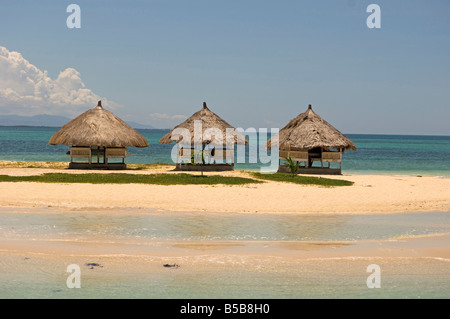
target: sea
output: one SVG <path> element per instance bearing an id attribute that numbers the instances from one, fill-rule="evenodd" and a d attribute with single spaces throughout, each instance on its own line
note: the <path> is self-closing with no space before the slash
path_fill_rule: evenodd
<path id="1" fill-rule="evenodd" d="M 342 172 L 352 174 L 392 174 L 450 176 L 450 136 L 391 135 L 346 134 L 358 146 L 356 151 L 348 150 L 343 155 Z M 0 161 L 53 161 L 68 162 L 70 158 L 67 154 L 69 147 L 65 145 L 48 145 L 49 138 L 60 128 L 48 127 L 0 127 Z M 149 142 L 149 148 L 142 148 L 128 147 L 127 163 L 143 164 L 158 163 L 174 164 L 171 155 L 175 144 L 159 144 L 159 139 L 170 130 L 137 129 Z M 248 136 L 249 145 L 245 147 L 244 155 L 238 158 L 240 149 L 236 149 L 235 169 L 254 170 L 259 170 L 270 165 L 262 155 L 267 155 L 264 144 L 269 136 L 264 139 L 254 133 Z"/>
<path id="2" fill-rule="evenodd" d="M 358 247 L 389 250 L 390 245 L 403 245 L 406 240 L 439 238 L 450 234 L 450 212 L 413 212 L 393 214 L 276 214 L 254 214 L 210 212 L 182 212 L 130 209 L 91 210 L 82 208 L 69 210 L 57 207 L 38 207 L 32 208 L 0 207 L 0 252 L 0 298 L 62 299 L 91 298 L 196 299 L 237 299 L 381 298 L 450 299 L 450 259 L 409 255 L 388 257 L 358 253 Z M 343 174 L 387 174 L 450 177 L 450 136 L 420 136 L 347 134 L 357 147 L 356 151 L 345 151 L 342 164 Z M 48 140 L 59 129 L 47 127 L 0 127 L 0 161 L 69 161 L 67 145 L 48 145 Z M 137 130 L 149 140 L 149 148 L 128 148 L 127 163 L 173 163 L 171 156 L 173 145 L 159 144 L 159 139 L 169 130 Z M 268 164 L 258 161 L 254 162 L 246 155 L 247 161 L 235 165 L 235 169 L 258 170 Z M 253 136 L 246 152 L 263 152 L 258 136 Z M 74 264 L 79 270 L 80 287 L 69 286 Z M 379 266 L 379 286 L 370 286 L 373 265 Z M 348 250 L 345 256 L 320 254 L 321 249 Z M 60 251 L 58 257 L 53 258 L 55 251 Z"/>

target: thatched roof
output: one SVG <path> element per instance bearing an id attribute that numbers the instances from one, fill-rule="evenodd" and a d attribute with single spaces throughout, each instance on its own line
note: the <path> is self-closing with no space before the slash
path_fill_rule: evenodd
<path id="1" fill-rule="evenodd" d="M 279 148 L 283 150 L 291 149 L 292 150 L 309 150 L 320 146 L 326 150 L 343 148 L 345 150 L 351 149 L 356 151 L 356 146 L 352 141 L 323 119 L 313 111 L 310 104 L 306 112 L 302 113 L 293 119 L 284 127 L 278 132 L 279 140 Z M 271 147 L 271 140 L 269 140 L 266 145 L 269 150 Z"/>
<path id="2" fill-rule="evenodd" d="M 202 109 L 194 114 L 182 123 L 176 126 L 168 133 L 160 139 L 159 143 L 168 144 L 172 142 L 183 143 L 187 143 L 191 145 L 195 144 L 194 137 L 195 121 L 201 121 L 202 134 L 201 135 L 203 145 L 212 143 L 216 143 L 220 145 L 248 144 L 248 140 L 235 128 L 209 109 L 204 101 Z M 184 141 L 182 135 L 177 138 L 176 134 L 180 132 L 176 129 L 186 129 L 190 132 L 191 141 Z M 223 139 L 221 144 L 212 133 L 212 129 L 217 129 L 222 133 Z M 232 129 L 233 134 L 226 134 L 228 129 Z M 171 138 L 173 133 L 175 140 Z"/>
<path id="3" fill-rule="evenodd" d="M 138 147 L 149 147 L 148 140 L 122 120 L 109 111 L 104 109 L 101 105 L 101 100 L 96 107 L 85 112 L 66 124 L 49 139 L 49 144 L 54 145 L 59 144 L 85 146 L 123 147 L 131 146 Z"/>

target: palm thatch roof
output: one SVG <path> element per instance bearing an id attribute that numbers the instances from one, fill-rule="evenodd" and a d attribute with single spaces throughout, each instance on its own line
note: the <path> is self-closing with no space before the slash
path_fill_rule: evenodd
<path id="1" fill-rule="evenodd" d="M 140 147 L 149 147 L 147 139 L 111 112 L 104 109 L 101 105 L 101 100 L 96 107 L 85 112 L 66 124 L 49 139 L 49 144 L 53 145 L 62 144 L 68 145 L 89 146 L 118 147 L 125 147 L 129 146 Z"/>
<path id="2" fill-rule="evenodd" d="M 207 144 L 224 145 L 244 144 L 247 145 L 248 141 L 239 131 L 208 108 L 204 101 L 202 110 L 195 113 L 182 123 L 176 126 L 168 133 L 160 139 L 159 143 L 164 144 L 168 144 L 172 142 L 183 143 L 193 145 L 197 142 L 193 138 L 200 138 L 196 135 L 201 135 L 203 145 Z M 185 129 L 189 130 L 191 141 L 185 141 L 182 135 L 179 135 L 179 130 L 176 129 Z M 222 136 L 222 142 L 213 134 L 215 129 L 217 133 L 221 132 Z M 200 123 L 195 121 L 201 121 L 201 134 L 199 130 L 195 135 L 194 130 L 199 129 L 198 123 Z M 227 134 L 227 128 L 232 134 Z M 171 138 L 173 134 L 174 139 Z"/>
<path id="3" fill-rule="evenodd" d="M 320 146 L 323 150 L 338 149 L 348 150 L 349 149 L 356 150 L 356 146 L 352 141 L 323 119 L 313 111 L 311 105 L 309 105 L 307 111 L 300 114 L 289 122 L 286 126 L 281 129 L 278 134 L 279 142 L 279 148 L 283 150 L 291 149 L 292 150 L 309 150 Z M 267 142 L 266 146 L 269 150 L 271 147 L 271 139 Z"/>

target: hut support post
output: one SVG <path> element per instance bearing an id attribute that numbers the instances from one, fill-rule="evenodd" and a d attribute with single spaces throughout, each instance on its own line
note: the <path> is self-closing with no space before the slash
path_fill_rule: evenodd
<path id="1" fill-rule="evenodd" d="M 321 148 L 321 151 L 320 156 L 321 154 L 320 160 L 321 164 L 321 168 L 323 168 L 323 155 L 322 157 L 323 152 L 323 148 Z"/>
<path id="2" fill-rule="evenodd" d="M 203 166 L 205 165 L 204 154 L 206 144 L 202 144 L 201 154 L 202 164 L 201 175 L 203 178 Z"/>
<path id="3" fill-rule="evenodd" d="M 177 167 L 179 162 L 179 158 L 180 148 L 179 143 L 177 143 L 177 156 L 176 161 L 176 165 Z M 180 166 L 181 168 L 181 165 Z"/>

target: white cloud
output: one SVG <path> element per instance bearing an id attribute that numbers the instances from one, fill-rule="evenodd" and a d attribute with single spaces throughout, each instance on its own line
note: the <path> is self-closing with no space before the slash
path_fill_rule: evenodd
<path id="1" fill-rule="evenodd" d="M 110 109 L 118 108 L 119 105 L 96 94 L 86 87 L 82 80 L 79 72 L 73 68 L 68 68 L 61 72 L 55 80 L 51 79 L 48 75 L 48 71 L 42 71 L 27 60 L 18 52 L 10 51 L 4 47 L 0 46 L 0 114 L 34 115 L 41 114 L 76 115 L 84 111 L 97 105 L 97 100 L 102 100 L 102 104 Z"/>

